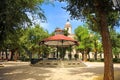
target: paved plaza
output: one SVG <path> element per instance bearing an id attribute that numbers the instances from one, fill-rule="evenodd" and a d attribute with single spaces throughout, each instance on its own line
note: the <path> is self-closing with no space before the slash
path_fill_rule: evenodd
<path id="1" fill-rule="evenodd" d="M 99 75 L 103 74 L 104 68 L 104 63 L 98 62 L 100 63 L 94 62 L 83 62 L 88 66 L 86 67 L 77 67 L 73 68 L 75 67 L 69 68 L 50 68 L 38 67 L 30 66 L 30 63 L 28 62 L 0 62 L 4 67 L 0 67 L 0 80 L 91 80 L 95 77 Z M 120 70 L 120 64 L 114 64 L 115 70 L 115 72 L 119 72 Z"/>

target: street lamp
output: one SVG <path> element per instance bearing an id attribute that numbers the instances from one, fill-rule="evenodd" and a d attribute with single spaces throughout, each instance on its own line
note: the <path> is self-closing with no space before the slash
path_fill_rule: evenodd
<path id="1" fill-rule="evenodd" d="M 120 12 L 120 0 L 112 0 L 116 10 L 117 8 Z"/>

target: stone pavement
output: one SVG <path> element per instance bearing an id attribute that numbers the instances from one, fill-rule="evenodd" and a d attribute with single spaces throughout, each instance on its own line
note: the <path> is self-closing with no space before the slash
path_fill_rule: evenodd
<path id="1" fill-rule="evenodd" d="M 104 68 L 104 64 L 100 62 L 99 63 L 95 62 L 85 62 L 85 64 L 89 66 L 85 67 L 65 68 L 52 68 L 36 67 L 30 66 L 29 62 L 3 62 L 1 63 L 5 66 L 4 67 L 0 67 L 0 80 L 91 80 L 95 77 L 101 74 L 103 74 Z M 115 64 L 115 71 L 120 71 L 120 64 Z"/>

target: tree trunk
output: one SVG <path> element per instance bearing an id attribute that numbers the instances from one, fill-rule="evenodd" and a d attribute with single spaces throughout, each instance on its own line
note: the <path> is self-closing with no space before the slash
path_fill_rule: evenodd
<path id="1" fill-rule="evenodd" d="M 2 49 L 2 60 L 5 58 L 3 57 L 4 55 L 4 51 Z"/>
<path id="2" fill-rule="evenodd" d="M 118 59 L 118 55 L 115 55 L 115 58 Z"/>
<path id="3" fill-rule="evenodd" d="M 96 14 L 98 18 L 98 20 L 97 18 L 99 26 L 98 27 L 100 31 L 100 33 L 102 37 L 102 41 L 104 56 L 104 80 L 114 80 L 114 74 L 113 63 L 112 60 L 113 59 L 112 55 L 113 57 L 112 52 L 112 47 L 111 43 L 109 30 L 108 25 L 107 17 L 106 14 L 107 16 L 106 8 L 105 7 L 107 6 L 102 3 L 105 1 L 101 0 L 93 0 L 95 1 L 94 5 L 95 3 L 96 10 Z"/>
<path id="4" fill-rule="evenodd" d="M 84 61 L 84 52 L 80 53 L 82 54 L 82 61 Z"/>
<path id="5" fill-rule="evenodd" d="M 100 53 L 100 59 L 102 59 L 102 53 Z"/>
<path id="6" fill-rule="evenodd" d="M 88 53 L 88 59 L 90 62 L 90 53 Z"/>
<path id="7" fill-rule="evenodd" d="M 110 37 L 109 30 L 108 28 L 106 14 L 104 10 L 103 12 L 100 8 L 99 14 L 100 22 L 100 30 L 102 38 L 103 49 L 104 55 L 104 80 L 114 80 L 114 72 L 112 58 L 113 60 L 112 53 L 112 49 Z"/>
<path id="8" fill-rule="evenodd" d="M 95 52 L 94 55 L 95 60 L 97 60 L 97 52 Z"/>
<path id="9" fill-rule="evenodd" d="M 87 51 L 84 51 L 84 61 L 87 61 Z"/>

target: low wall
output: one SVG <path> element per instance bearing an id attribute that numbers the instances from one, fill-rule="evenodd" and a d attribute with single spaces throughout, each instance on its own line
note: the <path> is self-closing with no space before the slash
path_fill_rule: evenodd
<path id="1" fill-rule="evenodd" d="M 86 67 L 86 66 L 82 61 L 78 60 L 41 60 L 37 62 L 34 64 L 30 64 L 33 66 L 46 67 Z"/>

